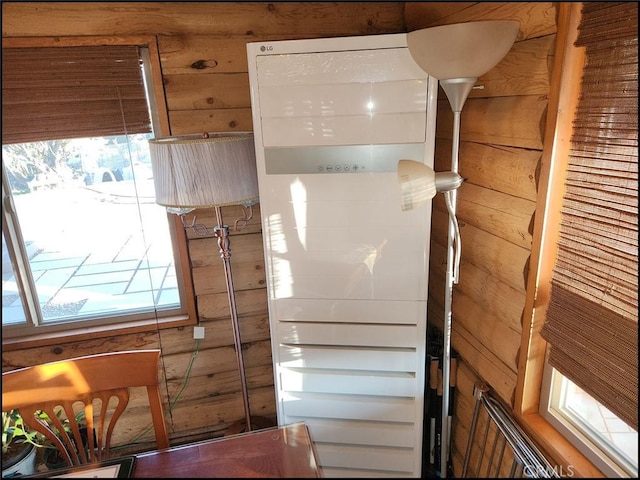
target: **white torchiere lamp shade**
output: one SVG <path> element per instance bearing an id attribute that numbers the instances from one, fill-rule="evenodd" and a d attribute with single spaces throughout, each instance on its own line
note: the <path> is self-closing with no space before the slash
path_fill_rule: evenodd
<path id="1" fill-rule="evenodd" d="M 253 134 L 248 131 L 238 133 L 222 133 L 153 139 L 149 142 L 156 198 L 157 203 L 166 207 L 188 209 L 232 205 L 250 206 L 258 202 L 258 185 Z"/>
<path id="2" fill-rule="evenodd" d="M 464 77 L 478 77 L 486 73 L 502 60 L 511 48 L 519 30 L 519 22 L 508 20 L 490 20 L 446 25 L 413 31 L 408 33 L 407 42 L 411 55 L 416 62 L 425 72 L 439 80 Z"/>
<path id="3" fill-rule="evenodd" d="M 510 20 L 488 20 L 438 26 L 409 32 L 407 36 L 408 49 L 415 62 L 431 76 L 439 80 L 448 98 L 454 112 L 460 112 L 478 77 L 485 74 L 501 61 L 511 48 L 519 31 L 519 22 Z"/>

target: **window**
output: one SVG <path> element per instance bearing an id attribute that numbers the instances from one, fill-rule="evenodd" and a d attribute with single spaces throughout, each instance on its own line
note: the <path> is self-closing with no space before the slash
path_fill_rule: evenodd
<path id="1" fill-rule="evenodd" d="M 556 259 L 551 280 L 550 300 L 541 334 L 548 341 L 547 362 L 539 412 L 599 468 L 608 476 L 637 476 L 638 382 L 638 145 L 637 141 L 638 15 L 636 3 L 583 2 L 576 47 L 584 50 L 584 64 L 567 161 L 566 180 L 550 187 L 564 191 Z"/>
<path id="2" fill-rule="evenodd" d="M 571 439 L 581 452 L 595 464 L 608 477 L 638 477 L 638 435 L 636 431 L 594 398 L 558 371 L 548 366 L 543 385 L 543 402 L 546 419 L 566 437 Z"/>
<path id="3" fill-rule="evenodd" d="M 2 319 L 3 341 L 28 338 L 41 334 L 58 336 L 90 331 L 97 335 L 117 328 L 184 324 L 194 310 L 189 275 L 183 273 L 180 251 L 176 244 L 184 239 L 182 230 L 175 228 L 164 208 L 156 205 L 147 141 L 154 136 L 151 118 L 158 119 L 149 85 L 150 57 L 146 48 L 133 45 L 74 46 L 3 48 L 3 147 L 2 155 L 3 225 L 2 233 L 3 273 Z"/>

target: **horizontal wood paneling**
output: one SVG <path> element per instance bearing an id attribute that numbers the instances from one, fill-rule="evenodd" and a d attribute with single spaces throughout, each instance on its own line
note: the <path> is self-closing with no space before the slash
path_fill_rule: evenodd
<path id="1" fill-rule="evenodd" d="M 164 76 L 193 75 L 208 75 L 214 73 L 246 73 L 248 70 L 246 50 L 246 44 L 250 42 L 264 41 L 271 37 L 263 35 L 259 37 L 251 35 L 218 36 L 210 35 L 169 36 L 161 35 L 158 40 Z"/>
<path id="2" fill-rule="evenodd" d="M 246 209 L 241 206 L 225 206 L 221 208 L 222 219 L 224 224 L 228 225 L 229 229 L 228 233 L 232 242 L 235 235 L 244 235 L 261 232 L 260 204 L 257 204 L 252 207 Z M 215 211 L 213 208 L 197 209 L 184 216 L 184 224 L 191 225 L 195 222 L 203 225 L 211 232 L 210 237 L 214 236 L 212 230 L 217 223 Z M 187 229 L 186 234 L 188 239 L 203 238 L 191 229 Z M 241 219 L 245 219 L 251 217 L 247 222 L 240 222 Z M 238 228 L 235 227 L 236 220 L 238 220 Z"/>
<path id="3" fill-rule="evenodd" d="M 188 110 L 170 111 L 169 116 L 171 127 L 171 135 L 178 136 L 206 132 L 223 132 L 246 131 L 253 131 L 251 112 L 251 108 L 237 108 L 239 109 L 201 110 Z"/>
<path id="4" fill-rule="evenodd" d="M 237 370 L 235 353 L 232 345 L 228 345 L 218 347 L 199 350 L 196 360 L 191 368 L 190 374 L 194 376 L 217 374 L 216 373 L 233 371 Z M 183 378 L 191 359 L 192 351 L 187 351 L 166 356 L 166 361 L 165 370 L 167 379 L 172 379 Z M 260 363 L 256 358 L 265 353 L 264 349 L 270 350 L 269 342 L 262 341 L 244 345 L 243 351 L 247 368 Z M 269 358 L 269 353 L 264 357 Z M 212 331 L 212 335 L 217 334 Z"/>
<path id="5" fill-rule="evenodd" d="M 459 356 L 459 368 L 465 365 L 477 372 L 478 377 L 490 384 L 496 393 L 502 398 L 512 399 L 515 389 L 516 374 L 501 361 L 495 354 L 485 347 L 465 329 L 454 322 L 455 327 L 452 332 L 452 343 Z M 444 307 L 430 297 L 428 314 L 435 327 L 442 328 L 442 318 Z"/>
<path id="6" fill-rule="evenodd" d="M 501 281 L 492 271 L 481 268 L 467 261 L 462 261 L 459 282 L 455 289 L 468 297 L 475 299 L 475 304 L 484 311 L 488 312 L 516 332 L 521 332 L 521 318 L 525 297 L 525 293 Z M 430 257 L 430 288 L 430 293 L 442 303 L 444 298 L 444 277 L 446 269 L 446 247 L 433 241 Z"/>
<path id="7" fill-rule="evenodd" d="M 232 325 L 227 312 L 227 317 L 213 320 L 201 321 L 200 325 L 205 328 L 205 338 L 198 342 L 198 349 L 209 349 L 233 345 Z M 270 339 L 268 317 L 263 311 L 256 315 L 239 315 L 240 329 L 243 343 L 251 343 Z M 191 330 L 186 329 L 167 329 L 160 332 L 163 354 L 168 355 L 192 350 L 195 346 Z"/>
<path id="8" fill-rule="evenodd" d="M 508 404 L 512 402 L 513 396 L 515 389 L 516 373 L 506 366 L 505 364 L 498 356 L 488 349 L 469 332 L 460 325 L 452 334 L 452 343 L 455 345 L 455 349 L 464 361 L 473 367 L 478 373 L 480 378 L 487 382 L 501 398 L 507 399 Z"/>
<path id="9" fill-rule="evenodd" d="M 473 298 L 458 290 L 456 294 L 456 301 L 453 305 L 452 313 L 456 320 L 456 328 L 461 327 L 486 349 L 490 351 L 513 373 L 517 373 L 517 356 L 519 347 L 520 329 L 516 330 L 512 329 L 509 323 L 505 323 L 502 319 L 477 305 Z M 437 276 L 431 284 L 437 291 L 444 291 L 445 283 Z M 431 299 L 444 306 L 444 298 L 435 294 Z"/>
<path id="10" fill-rule="evenodd" d="M 470 91 L 470 98 L 479 97 L 492 97 L 506 95 L 547 95 L 549 91 L 551 71 L 555 41 L 555 34 L 517 42 L 512 49 L 498 65 L 482 76 L 477 85 L 483 88 Z"/>
<path id="11" fill-rule="evenodd" d="M 374 6 L 366 2 L 84 2 L 80 5 L 73 2 L 55 2 L 55 6 L 48 2 L 3 2 L 3 36 L 101 35 L 132 35 L 143 34 L 166 35 L 200 35 L 205 34 L 228 35 L 246 35 L 256 33 L 260 35 L 312 35 L 316 37 L 375 34 L 404 31 L 404 2 L 381 2 Z"/>
<path id="12" fill-rule="evenodd" d="M 251 102 L 249 92 L 249 81 L 246 73 L 227 73 L 223 74 L 197 75 L 164 75 L 165 90 L 167 94 L 168 108 L 172 110 L 192 110 L 238 108 L 251 108 Z"/>
<path id="13" fill-rule="evenodd" d="M 531 248 L 531 241 L 530 222 L 535 209 L 534 202 L 485 188 L 469 183 L 465 183 L 458 189 L 457 214 L 459 222 L 464 222 L 496 235 L 516 245 L 529 249 Z M 434 204 L 439 210 L 447 212 L 443 196 L 439 196 L 434 198 Z"/>
<path id="14" fill-rule="evenodd" d="M 537 193 L 537 171 L 541 155 L 541 151 L 500 146 L 496 146 L 463 141 L 460 145 L 460 158 L 465 160 L 459 167 L 460 175 L 464 178 L 465 182 L 535 202 Z M 439 142 L 435 160 L 435 171 L 450 170 L 452 146 L 451 142 Z"/>
<path id="15" fill-rule="evenodd" d="M 179 402 L 195 402 L 213 398 L 223 395 L 233 394 L 237 396 L 237 385 L 239 380 L 237 368 L 229 371 L 216 373 L 207 375 L 201 375 L 190 378 L 185 388 L 184 377 L 168 381 L 170 398 L 175 399 L 179 397 Z M 246 371 L 247 375 L 247 379 L 250 389 L 272 386 L 273 378 L 272 370 L 269 365 L 264 366 L 247 367 Z"/>
<path id="16" fill-rule="evenodd" d="M 501 362 L 515 374 L 517 373 L 517 359 L 519 347 L 520 332 L 513 330 L 489 312 L 480 308 L 474 303 L 474 299 L 459 292 L 457 301 L 453 312 L 462 328 L 471 334 L 475 340 L 479 341 L 499 358 Z"/>
<path id="17" fill-rule="evenodd" d="M 405 8 L 405 17 L 407 24 L 407 31 L 412 31 L 417 29 L 449 24 L 488 20 L 518 20 L 521 26 L 518 40 L 543 36 L 556 33 L 555 20 L 556 12 L 553 2 L 453 2 L 449 3 L 433 2 L 407 2 Z"/>
<path id="18" fill-rule="evenodd" d="M 236 263 L 256 262 L 260 262 L 264 260 L 262 241 L 262 234 L 257 234 L 237 235 L 229 236 L 229 245 L 230 261 L 233 267 Z M 217 239 L 212 237 L 203 237 L 190 240 L 189 246 L 193 268 L 223 265 L 218 244 Z"/>
<path id="19" fill-rule="evenodd" d="M 492 98 L 477 98 L 467 100 L 461 116 L 461 140 L 479 143 L 542 150 L 542 133 L 544 129 L 544 115 L 548 100 L 545 96 L 511 96 Z M 436 126 L 436 137 L 452 139 L 453 114 L 447 101 L 438 101 L 438 120 Z M 461 156 L 460 163 L 464 162 Z"/>
<path id="20" fill-rule="evenodd" d="M 28 349 L 12 351 L 2 351 L 2 372 L 12 369 L 20 368 L 45 362 L 62 360 L 74 357 L 106 352 L 137 349 L 149 349 L 160 348 L 159 339 L 157 330 L 136 334 L 122 335 L 78 342 L 61 343 L 57 345 L 38 347 Z"/>
<path id="21" fill-rule="evenodd" d="M 244 418 L 242 397 L 236 393 L 232 394 L 209 397 L 204 402 L 202 398 L 194 401 L 178 402 L 171 412 L 171 418 L 173 427 L 176 432 L 190 432 L 190 435 L 196 435 L 201 432 L 205 432 L 214 437 L 222 435 L 231 424 Z M 251 390 L 250 403 L 252 414 L 259 415 L 267 414 L 265 406 L 276 407 L 272 404 L 273 386 L 269 387 L 259 388 Z M 215 377 L 212 377 L 211 382 L 215 382 Z"/>
<path id="22" fill-rule="evenodd" d="M 510 243 L 493 234 L 469 224 L 464 224 L 459 222 L 462 248 L 462 259 L 490 272 L 503 282 L 520 291 L 525 292 L 525 282 L 524 273 L 530 250 Z M 433 241 L 446 247 L 446 241 L 440 243 L 438 239 L 446 238 L 446 232 L 448 215 L 444 212 L 434 209 L 432 226 L 434 237 Z"/>
<path id="23" fill-rule="evenodd" d="M 264 259 L 253 262 L 240 262 L 233 260 L 231 266 L 233 276 L 234 288 L 237 290 L 253 289 L 265 287 L 265 282 Z M 226 291 L 226 282 L 224 272 L 224 267 L 221 260 L 220 266 L 212 265 L 205 268 L 192 268 L 194 287 L 197 296 L 206 294 L 222 292 Z"/>
<path id="24" fill-rule="evenodd" d="M 200 318 L 204 320 L 230 316 L 227 293 L 223 293 L 205 294 L 201 294 L 198 302 L 198 307 Z M 267 301 L 265 293 L 262 288 L 255 290 L 236 291 L 236 304 L 239 315 L 243 315 L 249 313 L 262 313 L 267 311 Z"/>
<path id="25" fill-rule="evenodd" d="M 246 43 L 285 39 L 282 33 L 269 35 L 258 34 L 250 35 L 178 35 L 172 36 L 162 35 L 158 37 L 158 41 L 164 75 L 206 75 L 214 73 L 244 73 L 248 72 Z M 285 36 L 289 40 L 304 38 L 314 38 L 318 36 L 311 32 L 307 32 L 303 34 L 291 34 Z"/>

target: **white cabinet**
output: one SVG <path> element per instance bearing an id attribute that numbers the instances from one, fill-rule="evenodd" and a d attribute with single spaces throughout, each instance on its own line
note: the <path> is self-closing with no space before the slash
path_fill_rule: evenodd
<path id="1" fill-rule="evenodd" d="M 406 34 L 252 43 L 247 46 L 268 290 L 269 309 L 279 425 L 304 421 L 309 425 L 325 477 L 420 477 L 421 471 L 425 368 L 427 288 L 431 205 L 402 213 L 396 169 L 399 158 L 421 161 L 433 167 L 437 81 L 429 77 L 414 63 L 406 47 Z"/>

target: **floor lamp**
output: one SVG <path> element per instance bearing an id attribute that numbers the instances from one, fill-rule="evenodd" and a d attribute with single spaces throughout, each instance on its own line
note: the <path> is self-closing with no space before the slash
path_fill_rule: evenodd
<path id="1" fill-rule="evenodd" d="M 251 431 L 253 421 L 251 416 L 234 288 L 230 262 L 229 227 L 224 224 L 221 207 L 231 205 L 240 205 L 249 209 L 249 214 L 235 222 L 237 229 L 239 221 L 246 223 L 251 217 L 251 207 L 258 202 L 258 188 L 253 134 L 249 132 L 241 132 L 152 139 L 149 143 L 155 189 L 156 203 L 166 207 L 168 211 L 181 215 L 184 228 L 192 228 L 197 235 L 204 236 L 212 235 L 216 237 L 224 267 L 227 291 L 233 330 L 234 343 L 241 383 L 245 418 L 241 431 Z M 191 224 L 185 223 L 184 216 L 195 208 L 215 208 L 217 224 L 213 229 L 196 223 L 194 218 Z"/>
<path id="2" fill-rule="evenodd" d="M 468 96 L 480 76 L 492 69 L 497 63 L 501 61 L 511 48 L 519 31 L 519 21 L 496 20 L 463 23 L 439 26 L 409 32 L 407 36 L 408 49 L 415 62 L 428 74 L 438 80 L 448 99 L 454 115 L 451 172 L 455 174 L 458 170 L 459 141 L 460 133 L 460 114 Z M 453 284 L 458 282 L 458 271 L 460 255 L 460 244 L 455 216 L 456 208 L 456 188 L 445 192 L 445 198 L 449 216 L 444 322 L 443 326 L 443 392 L 440 470 L 442 478 L 446 477 L 448 456 L 450 426 L 448 421 L 450 376 L 452 301 Z"/>

